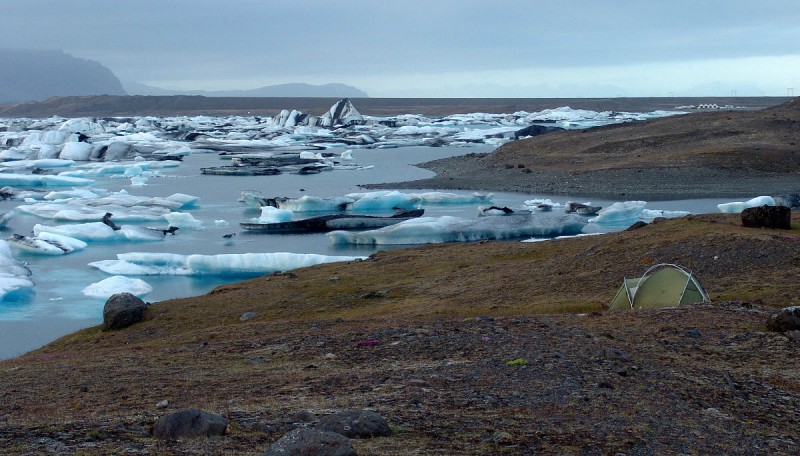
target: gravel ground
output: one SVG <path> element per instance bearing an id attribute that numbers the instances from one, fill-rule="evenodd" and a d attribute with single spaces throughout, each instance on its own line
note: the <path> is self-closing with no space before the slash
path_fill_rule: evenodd
<path id="1" fill-rule="evenodd" d="M 413 181 L 363 185 L 364 188 L 440 189 L 515 192 L 548 195 L 564 195 L 652 201 L 720 197 L 751 197 L 759 195 L 773 195 L 797 192 L 800 188 L 800 177 L 790 181 L 784 176 L 777 176 L 764 173 L 742 173 L 732 169 L 686 168 L 621 169 L 603 170 L 576 174 L 531 168 L 521 168 L 513 164 L 499 166 L 489 162 L 487 154 L 470 154 L 459 157 L 454 157 L 423 163 L 418 166 L 438 173 L 435 177 Z"/>

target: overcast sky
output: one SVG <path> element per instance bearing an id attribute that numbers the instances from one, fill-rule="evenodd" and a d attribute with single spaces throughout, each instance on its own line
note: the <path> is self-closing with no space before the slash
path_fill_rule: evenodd
<path id="1" fill-rule="evenodd" d="M 135 81 L 164 88 L 217 90 L 242 89 L 292 82 L 318 84 L 337 82 L 352 85 L 375 97 L 577 97 L 701 95 L 800 95 L 800 0 L 582 0 L 548 1 L 526 0 L 273 0 L 3 0 L 0 4 L 0 48 L 59 49 L 78 57 L 96 60 L 112 70 L 122 81 Z"/>

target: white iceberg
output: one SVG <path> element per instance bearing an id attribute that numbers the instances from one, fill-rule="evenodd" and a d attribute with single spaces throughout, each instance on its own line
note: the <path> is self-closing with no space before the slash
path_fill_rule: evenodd
<path id="1" fill-rule="evenodd" d="M 15 234 L 8 239 L 8 243 L 19 250 L 34 254 L 45 255 L 62 255 L 86 248 L 87 244 L 78 239 L 54 233 L 42 232 L 39 236 L 29 237 Z"/>
<path id="2" fill-rule="evenodd" d="M 130 293 L 139 297 L 143 296 L 153 291 L 152 286 L 140 279 L 121 276 L 112 276 L 101 281 L 90 285 L 84 288 L 81 293 L 89 297 L 106 299 L 116 294 L 126 292 Z"/>
<path id="3" fill-rule="evenodd" d="M 72 224 L 68 224 L 53 226 L 38 224 L 34 225 L 33 231 L 36 236 L 40 236 L 44 233 L 51 233 L 81 240 L 85 242 L 102 242 L 125 241 L 145 242 L 150 241 L 161 241 L 164 237 L 161 232 L 135 226 L 126 225 L 116 230 L 101 222 L 88 222 L 90 223 Z"/>
<path id="4" fill-rule="evenodd" d="M 44 175 L 0 173 L 0 186 L 23 187 L 57 187 L 80 186 L 87 186 L 91 185 L 95 182 L 90 179 L 60 175 Z"/>
<path id="5" fill-rule="evenodd" d="M 6 241 L 0 239 L 0 302 L 11 302 L 21 300 L 28 296 L 32 293 L 34 286 L 33 282 L 29 278 L 31 271 L 14 259 L 10 246 Z"/>
<path id="6" fill-rule="evenodd" d="M 89 263 L 90 266 L 110 274 L 139 275 L 226 275 L 245 276 L 258 275 L 280 271 L 284 271 L 326 263 L 358 260 L 364 257 L 342 256 L 333 256 L 314 254 L 299 254 L 282 252 L 270 253 L 255 253 L 204 255 L 184 255 L 165 253 L 131 252 L 117 255 L 117 260 L 106 260 Z"/>
<path id="7" fill-rule="evenodd" d="M 737 213 L 741 213 L 744 209 L 766 205 L 771 206 L 775 206 L 776 204 L 774 198 L 770 196 L 760 196 L 751 199 L 745 202 L 733 202 L 718 204 L 717 206 L 720 212 L 733 214 Z"/>
<path id="8" fill-rule="evenodd" d="M 417 196 L 396 191 L 374 191 L 376 192 L 356 193 L 351 193 L 344 196 L 351 198 L 355 201 L 350 205 L 349 210 L 353 212 L 374 212 L 389 211 L 399 209 L 414 209 L 418 207 L 422 200 Z"/>
<path id="9" fill-rule="evenodd" d="M 647 203 L 644 201 L 628 201 L 624 202 L 617 202 L 599 211 L 597 216 L 589 220 L 590 222 L 605 225 L 630 225 L 639 220 L 641 214 Z"/>
<path id="10" fill-rule="evenodd" d="M 167 221 L 167 225 L 189 230 L 202 230 L 204 226 L 203 222 L 194 218 L 193 214 L 181 212 L 172 212 L 163 215 L 163 218 Z"/>
<path id="11" fill-rule="evenodd" d="M 357 244 L 361 245 L 392 244 L 404 245 L 457 242 L 471 242 L 483 240 L 504 240 L 528 237 L 549 237 L 579 234 L 586 224 L 585 219 L 572 214 L 549 217 L 526 215 L 516 215 L 505 217 L 485 217 L 473 220 L 450 216 L 436 217 L 421 217 L 379 229 L 360 232 L 336 231 L 326 234 L 333 244 Z"/>
<path id="12" fill-rule="evenodd" d="M 639 220 L 649 223 L 653 221 L 656 218 L 662 217 L 665 218 L 677 218 L 687 216 L 692 214 L 688 211 L 675 211 L 661 210 L 645 209 L 641 212 Z"/>
<path id="13" fill-rule="evenodd" d="M 293 216 L 293 211 L 285 209 L 280 209 L 270 206 L 263 206 L 261 209 L 261 213 L 260 217 L 256 219 L 256 223 L 274 223 L 287 222 L 292 220 Z"/>

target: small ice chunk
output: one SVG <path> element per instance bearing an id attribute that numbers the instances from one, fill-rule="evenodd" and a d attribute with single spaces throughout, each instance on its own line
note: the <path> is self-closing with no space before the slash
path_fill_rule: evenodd
<path id="1" fill-rule="evenodd" d="M 147 177 L 141 176 L 130 177 L 131 185 L 131 186 L 138 187 L 142 187 L 147 185 L 148 179 Z"/>
<path id="2" fill-rule="evenodd" d="M 280 209 L 270 206 L 263 206 L 261 209 L 261 214 L 257 221 L 259 223 L 274 223 L 287 222 L 292 220 L 293 216 L 293 211 L 285 209 Z"/>
<path id="3" fill-rule="evenodd" d="M 171 212 L 173 213 L 164 214 L 163 217 L 170 226 L 174 226 L 183 229 L 188 229 L 199 230 L 203 229 L 203 222 L 194 218 L 193 214 L 181 212 Z"/>
<path id="4" fill-rule="evenodd" d="M 85 296 L 106 299 L 116 294 L 120 293 L 127 292 L 140 297 L 149 293 L 154 290 L 149 284 L 142 280 L 137 278 L 130 278 L 123 276 L 116 275 L 105 279 L 99 282 L 94 283 L 84 288 L 82 292 Z"/>

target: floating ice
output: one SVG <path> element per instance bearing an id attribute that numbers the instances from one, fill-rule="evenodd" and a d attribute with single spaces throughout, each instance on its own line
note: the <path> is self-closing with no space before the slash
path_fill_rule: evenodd
<path id="1" fill-rule="evenodd" d="M 169 226 L 172 226 L 187 230 L 200 230 L 204 228 L 202 221 L 195 219 L 193 215 L 189 213 L 179 212 L 172 212 L 163 215 L 163 217 L 167 222 Z"/>
<path id="2" fill-rule="evenodd" d="M 776 204 L 773 197 L 769 196 L 760 196 L 751 199 L 745 202 L 734 202 L 718 204 L 718 209 L 723 213 L 741 213 L 744 209 L 766 205 L 771 206 L 775 206 Z"/>
<path id="3" fill-rule="evenodd" d="M 81 206 L 73 203 L 69 199 L 67 204 L 59 203 L 36 203 L 17 206 L 17 211 L 45 218 L 60 221 L 85 222 L 102 220 L 105 214 L 109 212 L 113 214 L 113 221 L 120 222 L 158 221 L 163 219 L 163 215 L 170 210 L 162 207 L 129 207 L 117 205 Z"/>
<path id="4" fill-rule="evenodd" d="M 278 208 L 296 212 L 338 212 L 347 210 L 355 200 L 349 196 L 343 197 L 322 198 L 320 197 L 306 195 L 302 197 L 294 199 L 276 199 Z"/>
<path id="5" fill-rule="evenodd" d="M 624 202 L 617 202 L 599 211 L 597 216 L 588 220 L 591 222 L 604 225 L 629 225 L 635 223 L 639 218 L 647 203 L 644 201 L 628 201 Z"/>
<path id="6" fill-rule="evenodd" d="M 553 202 L 551 199 L 541 198 L 526 200 L 523 204 L 527 206 L 528 210 L 536 210 L 543 205 L 548 206 L 551 208 L 558 208 L 562 206 L 560 203 Z"/>
<path id="7" fill-rule="evenodd" d="M 148 181 L 148 177 L 137 176 L 135 177 L 131 177 L 131 186 L 135 187 L 139 187 L 146 186 Z"/>
<path id="8" fill-rule="evenodd" d="M 95 199 L 108 194 L 109 192 L 103 189 L 86 188 L 88 189 L 77 189 L 54 191 L 48 193 L 42 198 L 45 200 L 52 201 L 56 200 L 76 198 L 81 199 Z"/>
<path id="9" fill-rule="evenodd" d="M 183 255 L 164 253 L 130 252 L 117 255 L 118 260 L 106 260 L 89 263 L 90 266 L 110 274 L 141 275 L 228 275 L 243 276 L 258 275 L 280 271 L 284 271 L 326 263 L 358 260 L 364 257 L 340 256 L 331 256 L 315 254 L 299 254 L 282 252 L 272 253 L 254 253 L 207 255 Z"/>
<path id="10" fill-rule="evenodd" d="M 644 209 L 640 215 L 639 220 L 649 223 L 653 221 L 656 218 L 662 217 L 665 218 L 677 218 L 686 216 L 691 214 L 691 212 L 685 211 L 676 211 L 658 210 Z"/>
<path id="11" fill-rule="evenodd" d="M 68 160 L 49 158 L 51 159 L 18 160 L 8 161 L 0 163 L 0 167 L 5 168 L 23 169 L 34 168 L 54 168 L 69 167 L 76 162 L 72 160 Z"/>
<path id="12" fill-rule="evenodd" d="M 139 297 L 143 296 L 153 291 L 152 286 L 140 279 L 121 276 L 112 276 L 101 281 L 90 285 L 82 290 L 83 294 L 90 297 L 106 299 L 116 294 L 126 292 L 130 293 Z"/>
<path id="13" fill-rule="evenodd" d="M 414 209 L 420 204 L 421 199 L 417 196 L 396 191 L 375 191 L 377 192 L 355 193 L 351 193 L 344 196 L 351 198 L 355 201 L 349 206 L 349 210 L 355 212 L 372 212 L 389 211 L 399 209 Z"/>
<path id="14" fill-rule="evenodd" d="M 491 194 L 474 193 L 467 195 L 443 192 L 426 192 L 424 193 L 414 193 L 409 195 L 413 198 L 418 198 L 421 204 L 435 204 L 439 205 L 456 204 L 483 204 L 492 202 L 493 195 Z"/>
<path id="15" fill-rule="evenodd" d="M 79 239 L 54 233 L 44 232 L 35 237 L 29 237 L 17 234 L 12 235 L 8 240 L 9 244 L 18 249 L 30 253 L 44 255 L 61 255 L 86 248 L 87 244 Z"/>
<path id="16" fill-rule="evenodd" d="M 261 209 L 261 216 L 257 219 L 257 223 L 277 223 L 291 221 L 293 217 L 293 213 L 291 210 L 281 209 L 276 208 L 271 206 L 263 206 Z"/>
<path id="17" fill-rule="evenodd" d="M 529 215 L 516 215 L 505 217 L 485 217 L 473 220 L 450 216 L 436 217 L 422 217 L 379 229 L 361 232 L 336 231 L 326 234 L 333 244 L 361 244 L 365 245 L 386 244 L 419 244 L 513 239 L 533 236 L 546 237 L 579 234 L 586 224 L 584 219 L 575 215 L 569 214 L 549 217 Z"/>
<path id="18" fill-rule="evenodd" d="M 88 186 L 95 182 L 90 179 L 60 175 L 50 175 L 20 174 L 0 173 L 0 185 L 4 186 L 21 187 L 55 187 L 78 186 Z"/>
<path id="19" fill-rule="evenodd" d="M 0 302 L 10 302 L 22 300 L 29 296 L 32 292 L 35 284 L 28 278 L 31 274 L 27 268 L 14 259 L 10 246 L 6 241 L 0 239 Z"/>
<path id="20" fill-rule="evenodd" d="M 87 242 L 103 242 L 124 241 L 143 242 L 163 240 L 163 234 L 157 231 L 147 229 L 135 226 L 124 225 L 118 230 L 114 230 L 109 226 L 101 222 L 89 222 L 91 223 L 71 224 L 52 226 L 38 224 L 34 225 L 33 229 L 35 236 L 40 236 L 44 233 L 52 233 L 77 239 Z"/>
<path id="21" fill-rule="evenodd" d="M 64 145 L 58 157 L 63 160 L 88 161 L 92 151 L 93 146 L 91 144 L 83 142 L 66 142 Z"/>

